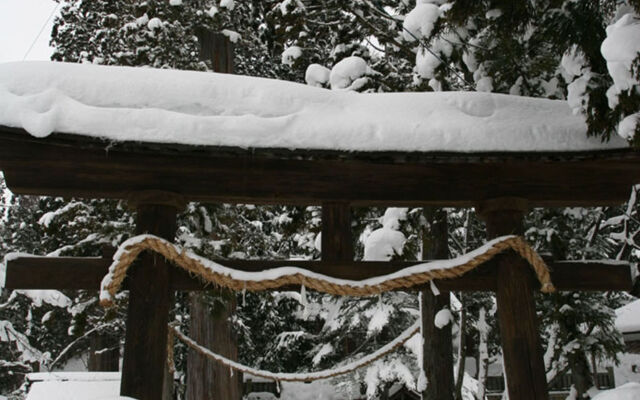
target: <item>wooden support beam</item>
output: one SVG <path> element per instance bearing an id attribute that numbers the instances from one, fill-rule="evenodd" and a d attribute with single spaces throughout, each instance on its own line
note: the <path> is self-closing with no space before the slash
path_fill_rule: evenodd
<path id="1" fill-rule="evenodd" d="M 354 257 L 351 226 L 351 213 L 350 204 L 346 202 L 324 202 L 322 205 L 322 224 L 321 247 L 321 257 L 323 261 L 327 261 L 352 262 Z"/>
<path id="2" fill-rule="evenodd" d="M 420 306 L 422 325 L 423 351 L 423 367 L 428 385 L 422 393 L 423 400 L 453 400 L 455 396 L 455 388 L 453 372 L 452 331 L 452 323 L 440 328 L 435 325 L 435 318 L 438 312 L 445 308 L 450 309 L 450 292 L 446 290 L 440 290 L 440 294 L 436 295 L 429 287 L 420 291 Z M 423 238 L 423 257 L 430 258 L 449 259 L 447 213 L 444 209 L 425 208 L 424 213 L 431 230 Z"/>
<path id="3" fill-rule="evenodd" d="M 621 204 L 628 199 L 631 186 L 640 181 L 640 152 L 632 149 L 598 152 L 473 154 L 460 153 L 352 152 L 273 149 L 248 149 L 140 143 L 115 143 L 74 135 L 54 134 L 44 139 L 34 137 L 19 129 L 0 126 L 0 165 L 8 186 L 14 193 L 71 197 L 125 198 L 132 191 L 158 189 L 182 194 L 190 201 L 224 202 L 233 203 L 320 204 L 325 201 L 349 200 L 352 205 L 415 206 L 472 206 L 483 199 L 505 196 L 525 196 L 536 206 L 577 206 Z"/>
<path id="4" fill-rule="evenodd" d="M 512 253 L 497 255 L 497 286 L 496 297 L 498 318 L 499 322 L 507 387 L 510 399 L 527 400 L 548 400 L 549 398 L 534 299 L 535 277 L 529 265 L 521 258 Z M 483 204 L 477 209 L 487 225 L 487 233 L 490 238 L 503 235 L 523 233 L 522 219 L 527 208 L 526 201 L 521 199 L 497 199 Z"/>
<path id="5" fill-rule="evenodd" d="M 129 292 L 129 303 L 126 324 L 126 331 L 121 384 L 121 395 L 132 397 L 139 400 L 158 400 L 162 398 L 165 374 L 169 309 L 173 298 L 170 280 L 170 265 L 161 255 L 145 252 L 130 271 L 128 284 Z M 149 233 L 172 241 L 175 237 L 177 208 L 173 205 L 138 204 L 136 233 Z"/>
<path id="6" fill-rule="evenodd" d="M 8 261 L 7 266 L 5 288 L 13 289 L 98 290 L 102 279 L 107 273 L 111 260 L 102 258 L 60 257 L 20 257 Z M 552 281 L 558 290 L 583 290 L 604 291 L 608 290 L 629 291 L 632 287 L 630 267 L 627 263 L 568 261 L 553 262 L 548 260 Z M 424 261 L 365 262 L 359 261 L 307 261 L 215 260 L 219 263 L 234 269 L 251 272 L 286 266 L 294 266 L 325 275 L 343 279 L 358 280 L 391 273 L 403 268 L 418 264 Z M 436 280 L 436 285 L 440 290 L 483 291 L 495 291 L 497 287 L 496 282 L 496 262 L 490 262 L 458 278 L 450 279 Z M 172 266 L 170 283 L 173 290 L 189 291 L 210 289 L 212 285 L 207 285 L 178 268 Z M 129 279 L 125 279 L 124 289 L 128 288 Z"/>

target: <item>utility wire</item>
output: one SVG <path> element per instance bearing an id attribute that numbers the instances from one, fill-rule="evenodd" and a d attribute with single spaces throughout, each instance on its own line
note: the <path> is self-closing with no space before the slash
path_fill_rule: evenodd
<path id="1" fill-rule="evenodd" d="M 57 10 L 60 4 L 61 3 L 56 3 L 56 5 L 53 9 L 48 17 L 44 23 L 41 27 L 37 35 L 29 47 L 22 60 L 23 61 L 24 61 L 32 50 L 36 43 L 39 38 L 43 32 L 45 28 Z"/>

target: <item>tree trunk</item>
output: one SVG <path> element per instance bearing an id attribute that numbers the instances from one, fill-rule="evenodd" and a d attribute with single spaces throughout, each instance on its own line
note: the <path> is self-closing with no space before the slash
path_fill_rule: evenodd
<path id="1" fill-rule="evenodd" d="M 233 360 L 237 360 L 237 347 L 236 338 L 229 320 L 235 310 L 236 304 L 234 295 L 223 297 L 231 297 L 223 304 L 219 302 L 214 311 L 203 297 L 207 294 L 192 292 L 190 296 L 190 336 L 199 343 L 210 349 L 214 352 Z M 191 349 L 188 354 L 187 387 L 186 400 L 238 400 L 242 398 L 240 374 L 234 371 L 233 375 L 228 367 L 205 358 Z"/>
<path id="2" fill-rule="evenodd" d="M 584 397 L 588 390 L 594 385 L 593 378 L 591 374 L 588 361 L 585 353 L 580 350 L 576 350 L 569 359 L 570 368 L 571 372 L 572 382 L 577 392 L 577 398 L 583 399 L 589 397 Z"/>
<path id="3" fill-rule="evenodd" d="M 421 300 L 423 344 L 423 366 L 427 382 L 426 388 L 422 394 L 422 399 L 433 400 L 453 400 L 454 385 L 453 380 L 453 356 L 451 323 L 440 329 L 436 327 L 434 322 L 436 314 L 443 308 L 450 308 L 450 292 L 444 291 L 437 296 L 432 290 L 426 290 L 422 292 Z M 431 230 L 423 235 L 423 259 L 447 259 L 449 255 L 448 246 L 447 215 L 443 209 L 425 208 L 424 213 Z"/>
<path id="4" fill-rule="evenodd" d="M 105 334 L 97 333 L 90 338 L 90 351 L 88 365 L 88 371 L 119 371 L 119 360 L 120 352 L 118 339 Z"/>
<path id="5" fill-rule="evenodd" d="M 485 396 L 487 375 L 489 363 L 488 345 L 487 343 L 488 339 L 489 327 L 486 321 L 486 312 L 484 308 L 481 308 L 479 316 L 479 340 L 477 364 L 478 376 L 477 375 L 478 385 L 478 390 L 476 394 L 477 398 L 482 400 Z"/>
<path id="6" fill-rule="evenodd" d="M 455 400 L 462 400 L 462 389 L 466 365 L 466 345 L 465 334 L 467 322 L 467 317 L 465 307 L 464 295 L 460 292 L 460 300 L 461 304 L 459 334 L 459 342 L 457 366 L 457 373 L 455 387 Z"/>

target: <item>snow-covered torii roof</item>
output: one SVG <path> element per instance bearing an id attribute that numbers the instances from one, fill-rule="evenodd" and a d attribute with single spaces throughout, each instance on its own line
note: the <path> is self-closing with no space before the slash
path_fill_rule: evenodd
<path id="1" fill-rule="evenodd" d="M 406 93 L 364 94 L 323 89 L 284 81 L 215 73 L 41 62 L 0 63 L 0 167 L 13 193 L 85 197 L 126 198 L 133 192 L 154 190 L 179 194 L 190 200 L 254 203 L 317 204 L 328 201 L 345 201 L 352 204 L 472 206 L 483 200 L 498 197 L 523 197 L 533 206 L 603 205 L 623 203 L 628 197 L 631 185 L 640 182 L 640 155 L 618 136 L 607 142 L 587 135 L 583 117 L 574 115 L 564 101 L 472 92 Z"/>
<path id="2" fill-rule="evenodd" d="M 216 73 L 43 62 L 19 62 L 0 65 L 0 125 L 24 129 L 35 137 L 44 137 L 54 132 L 69 133 L 113 140 L 212 146 L 359 151 L 452 152 L 580 151 L 625 148 L 628 144 L 617 136 L 605 144 L 598 138 L 586 136 L 586 126 L 582 117 L 573 115 L 565 101 L 473 92 L 439 92 L 362 94 L 317 88 L 285 81 Z"/>

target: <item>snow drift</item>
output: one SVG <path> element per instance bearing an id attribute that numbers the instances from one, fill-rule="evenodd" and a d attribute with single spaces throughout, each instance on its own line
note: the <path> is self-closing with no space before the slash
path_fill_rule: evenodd
<path id="1" fill-rule="evenodd" d="M 586 138 L 586 125 L 581 116 L 575 116 L 564 101 L 475 92 L 382 93 L 368 94 L 328 90 L 290 82 L 217 73 L 43 62 L 0 63 L 0 125 L 22 128 L 35 136 L 44 137 L 54 132 L 93 136 L 115 141 L 135 141 L 252 148 L 327 149 L 353 151 L 445 151 L 470 152 L 501 151 L 574 151 L 626 147 L 627 143 L 621 138 L 613 138 L 609 143 L 601 143 L 600 138 Z"/>

